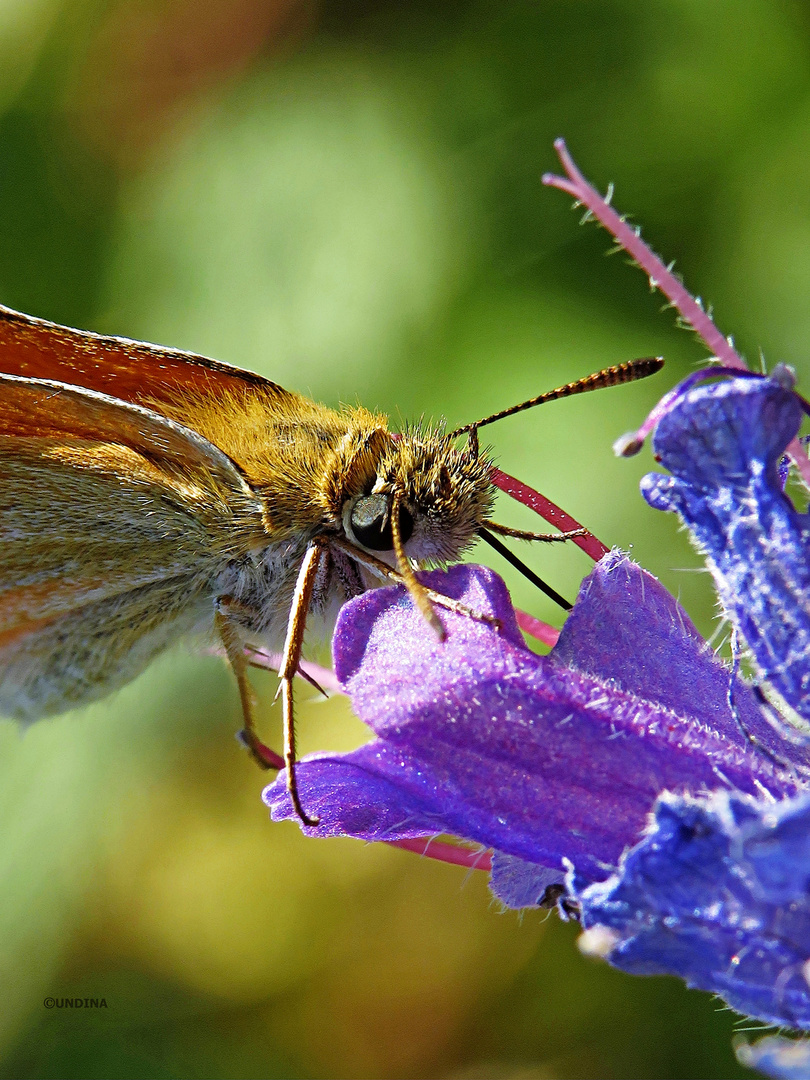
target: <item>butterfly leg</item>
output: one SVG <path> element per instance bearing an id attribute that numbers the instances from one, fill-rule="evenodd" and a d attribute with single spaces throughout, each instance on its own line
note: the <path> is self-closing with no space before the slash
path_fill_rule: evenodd
<path id="1" fill-rule="evenodd" d="M 240 740 L 257 763 L 264 768 L 280 769 L 284 767 L 284 759 L 260 741 L 256 732 L 254 716 L 254 697 L 247 675 L 248 661 L 244 649 L 244 643 L 233 618 L 234 608 L 238 609 L 239 605 L 229 596 L 221 596 L 216 600 L 215 624 L 238 685 L 243 714 L 244 726 L 239 735 Z"/>
<path id="2" fill-rule="evenodd" d="M 290 797 L 297 814 L 303 824 L 310 827 L 318 826 L 319 819 L 308 816 L 302 807 L 297 786 L 295 769 L 296 757 L 293 691 L 293 682 L 300 661 L 307 616 L 321 562 L 326 550 L 325 540 L 314 538 L 309 544 L 300 568 L 293 595 L 280 671 L 284 734 L 284 756 L 287 769 L 287 780 Z"/>

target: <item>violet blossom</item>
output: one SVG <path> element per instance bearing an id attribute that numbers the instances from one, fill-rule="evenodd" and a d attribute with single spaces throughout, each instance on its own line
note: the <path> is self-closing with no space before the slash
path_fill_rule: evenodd
<path id="1" fill-rule="evenodd" d="M 645 840 L 624 855 L 614 875 L 600 883 L 586 883 L 572 865 L 567 883 L 586 929 L 584 945 L 625 970 L 640 973 L 667 972 L 717 994 L 737 1010 L 770 1023 L 810 1029 L 810 847 L 807 842 L 810 808 L 807 779 L 807 722 L 810 718 L 810 601 L 807 560 L 809 516 L 797 510 L 784 493 L 788 457 L 807 487 L 810 483 L 810 461 L 797 434 L 807 403 L 793 392 L 793 373 L 779 366 L 768 379 L 753 375 L 698 301 L 582 176 L 560 141 L 556 147 L 567 176 L 546 176 L 544 181 L 569 193 L 607 228 L 716 357 L 721 366 L 694 374 L 661 401 L 637 434 L 620 442 L 623 452 L 638 450 L 647 434 L 654 430 L 654 450 L 672 476 L 650 475 L 642 481 L 642 493 L 653 507 L 678 514 L 707 560 L 725 614 L 731 624 L 736 668 L 742 643 L 758 672 L 759 713 L 778 739 L 764 741 L 738 709 L 731 680 L 728 701 L 749 743 L 780 766 L 792 769 L 803 793 L 787 801 L 770 788 L 756 801 L 726 789 L 693 798 L 662 793 Z M 778 1038 L 736 1047 L 741 1061 L 775 1076 L 808 1076 L 808 1045 Z M 730 380 L 695 389 L 696 380 L 723 372 Z"/>
<path id="2" fill-rule="evenodd" d="M 625 852 L 615 873 L 601 883 L 587 883 L 573 866 L 567 880 L 568 896 L 576 901 L 585 930 L 579 946 L 632 974 L 671 974 L 683 977 L 689 986 L 715 992 L 737 1011 L 768 1023 L 810 1029 L 810 958 L 808 952 L 810 933 L 810 799 L 806 794 L 796 799 L 765 802 L 723 789 L 701 797 L 661 795 L 646 839 Z"/>
<path id="3" fill-rule="evenodd" d="M 806 485 L 810 485 L 810 461 L 797 434 L 807 403 L 793 392 L 793 373 L 779 366 L 768 379 L 754 376 L 699 302 L 581 175 L 561 141 L 556 146 L 567 176 L 543 178 L 570 194 L 607 228 L 714 354 L 721 367 L 694 374 L 662 400 L 636 435 L 621 441 L 621 450 L 635 452 L 653 429 L 655 454 L 673 476 L 650 475 L 642 483 L 642 493 L 653 507 L 678 513 L 707 562 L 732 632 L 736 670 L 740 638 L 757 671 L 761 715 L 780 739 L 765 744 L 738 710 L 731 682 L 728 701 L 751 745 L 790 769 L 807 792 L 806 722 L 810 717 L 810 598 L 808 594 L 808 515 L 797 510 L 784 493 L 788 457 Z M 625 970 L 640 973 L 664 972 L 681 975 L 689 984 L 713 991 L 739 1011 L 762 1020 L 806 1030 L 810 1025 L 810 906 L 810 851 L 806 839 L 810 822 L 810 793 L 785 801 L 770 788 L 758 801 L 722 789 L 694 799 L 662 793 L 645 840 L 626 852 L 613 876 L 595 885 L 579 880 L 572 865 L 567 883 L 586 929 L 584 945 Z M 798 1077 L 810 1074 L 808 1043 L 772 1038 L 736 1047 L 740 1061 L 776 1077 Z M 694 389 L 696 380 L 717 372 L 733 376 L 726 382 Z"/>
<path id="4" fill-rule="evenodd" d="M 753 794 L 764 787 L 781 795 L 796 793 L 796 778 L 751 747 L 728 703 L 729 675 L 697 633 L 685 613 L 655 579 L 618 552 L 604 557 L 588 578 L 551 654 L 538 657 L 523 643 L 504 584 L 491 570 L 464 565 L 423 576 L 430 587 L 502 622 L 501 632 L 468 617 L 440 611 L 448 639 L 440 643 L 402 588 L 375 589 L 343 607 L 334 639 L 335 670 L 358 715 L 378 737 L 348 755 L 313 755 L 298 763 L 297 779 L 304 806 L 321 819 L 312 836 L 351 835 L 369 841 L 398 840 L 446 832 L 481 845 L 553 871 L 562 883 L 564 857 L 597 881 L 642 834 L 651 807 L 661 789 L 699 791 L 727 783 Z M 735 680 L 736 709 L 764 740 L 771 737 L 749 688 Z M 275 819 L 295 816 L 281 779 L 266 792 Z M 508 903 L 515 903 L 508 890 L 499 887 L 496 861 L 495 890 Z"/>
<path id="5" fill-rule="evenodd" d="M 642 493 L 653 507 L 678 514 L 707 561 L 726 617 L 745 645 L 759 676 L 752 690 L 759 699 L 759 720 L 771 731 L 767 737 L 741 712 L 731 680 L 728 702 L 749 744 L 782 768 L 792 769 L 800 794 L 787 799 L 769 784 L 758 800 L 742 796 L 738 784 L 696 798 L 662 793 L 645 839 L 625 853 L 613 876 L 594 884 L 571 866 L 566 888 L 586 928 L 582 946 L 632 974 L 679 974 L 691 986 L 713 991 L 739 1012 L 762 1021 L 810 1030 L 810 805 L 807 740 L 801 729 L 785 719 L 792 708 L 800 724 L 810 718 L 810 516 L 797 510 L 784 492 L 783 453 L 796 437 L 806 405 L 794 392 L 791 373 L 777 368 L 772 377 L 742 376 L 673 394 L 656 426 L 653 443 L 657 458 L 673 475 L 649 474 L 642 482 Z M 740 1059 L 776 1076 L 788 1075 L 804 1051 L 796 1043 L 769 1043 L 759 1056 L 756 1047 L 739 1046 Z"/>
<path id="6" fill-rule="evenodd" d="M 721 383 L 673 390 L 630 444 L 636 450 L 651 429 L 657 458 L 671 474 L 646 476 L 641 490 L 652 507 L 678 513 L 707 559 L 726 616 L 756 665 L 760 680 L 752 685 L 716 658 L 678 603 L 648 574 L 617 550 L 604 556 L 584 582 L 556 645 L 546 657 L 533 654 L 524 643 L 504 585 L 490 570 L 462 565 L 424 576 L 430 587 L 500 620 L 501 629 L 441 610 L 448 640 L 439 644 L 403 589 L 377 589 L 345 605 L 334 638 L 335 673 L 376 738 L 348 755 L 313 755 L 299 763 L 297 777 L 303 805 L 321 820 L 314 835 L 406 842 L 445 833 L 494 850 L 491 886 L 503 903 L 514 907 L 558 903 L 562 915 L 582 921 L 584 947 L 630 973 L 674 973 L 763 1021 L 810 1029 L 810 750 L 802 732 L 787 723 L 785 705 L 810 722 L 810 519 L 784 495 L 780 462 L 786 450 L 804 477 L 810 465 L 796 438 L 804 409 L 784 368 L 767 378 L 741 373 Z M 581 176 L 560 146 L 568 180 L 546 179 L 572 194 L 607 225 L 730 369 L 742 369 L 742 362 L 696 301 Z M 264 792 L 275 820 L 295 817 L 282 776 Z M 763 1044 L 756 1064 L 778 1076 L 778 1047 Z"/>
<path id="7" fill-rule="evenodd" d="M 653 508 L 677 512 L 705 557 L 725 613 L 753 655 L 761 677 L 801 716 L 810 719 L 810 516 L 797 511 L 784 493 L 778 468 L 785 449 L 798 432 L 803 414 L 802 402 L 792 390 L 793 380 L 787 368 L 780 368 L 769 378 L 738 378 L 689 390 L 658 423 L 654 439 L 655 453 L 673 476 L 648 475 L 642 483 L 642 493 Z"/>

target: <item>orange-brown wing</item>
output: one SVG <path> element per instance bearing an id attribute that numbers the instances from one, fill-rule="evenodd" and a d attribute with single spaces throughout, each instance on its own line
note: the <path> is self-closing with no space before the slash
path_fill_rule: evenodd
<path id="1" fill-rule="evenodd" d="M 173 407 L 185 395 L 199 400 L 207 397 L 238 396 L 258 390 L 265 399 L 298 401 L 298 396 L 255 374 L 195 354 L 112 336 L 103 336 L 70 328 L 20 313 L 0 305 L 0 371 L 8 374 L 81 386 L 127 402 L 158 407 L 162 400 Z"/>
<path id="2" fill-rule="evenodd" d="M 132 678 L 168 643 L 212 615 L 211 583 L 218 567 L 266 542 L 261 504 L 229 459 L 200 435 L 145 408 L 57 382 L 0 376 L 0 713 L 30 719 L 101 696 Z"/>

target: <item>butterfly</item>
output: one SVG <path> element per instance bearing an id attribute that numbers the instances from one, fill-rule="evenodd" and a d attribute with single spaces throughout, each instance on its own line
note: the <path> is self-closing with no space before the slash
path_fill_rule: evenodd
<path id="1" fill-rule="evenodd" d="M 237 679 L 244 717 L 243 740 L 260 763 L 286 767 L 292 800 L 304 824 L 317 824 L 302 808 L 295 781 L 293 686 L 308 623 L 327 634 L 343 602 L 384 581 L 402 581 L 439 636 L 444 633 L 435 606 L 460 606 L 426 589 L 415 574 L 418 566 L 456 561 L 478 538 L 497 534 L 543 540 L 570 539 L 572 533 L 538 534 L 503 527 L 491 519 L 495 494 L 491 460 L 478 447 L 477 428 L 543 401 L 652 374 L 663 362 L 653 358 L 616 366 L 450 433 L 421 425 L 392 433 L 386 417 L 357 406 L 331 409 L 248 371 L 183 351 L 71 329 L 0 306 L 0 713 L 26 722 L 101 698 L 136 677 L 162 650 L 188 634 L 217 634 Z M 248 674 L 250 648 L 282 648 L 279 676 L 284 718 L 284 758 L 271 752 L 258 738 Z"/>

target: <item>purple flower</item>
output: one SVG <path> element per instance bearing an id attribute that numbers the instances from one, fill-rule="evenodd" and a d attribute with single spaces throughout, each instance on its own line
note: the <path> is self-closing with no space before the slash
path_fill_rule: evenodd
<path id="1" fill-rule="evenodd" d="M 810 795 L 775 803 L 721 791 L 699 798 L 663 795 L 656 806 L 654 824 L 643 841 L 624 854 L 617 873 L 601 883 L 587 883 L 573 867 L 567 881 L 569 896 L 576 900 L 585 931 L 579 946 L 632 974 L 673 974 L 683 977 L 688 985 L 717 993 L 737 1011 L 769 1023 L 808 1029 L 810 1025 Z"/>
<path id="2" fill-rule="evenodd" d="M 630 973 L 671 973 L 724 998 L 734 1008 L 766 1021 L 810 1028 L 810 794 L 806 794 L 810 752 L 806 745 L 785 743 L 757 692 L 717 660 L 675 600 L 652 577 L 616 551 L 604 557 L 584 583 L 555 648 L 544 658 L 524 646 L 503 584 L 492 572 L 466 565 L 426 576 L 431 587 L 501 620 L 502 630 L 442 611 L 449 637 L 439 644 L 402 589 L 377 589 L 343 608 L 335 639 L 336 674 L 377 738 L 349 755 L 318 755 L 300 762 L 298 780 L 305 807 L 322 818 L 315 835 L 349 834 L 368 840 L 398 840 L 445 832 L 494 849 L 492 888 L 504 903 L 516 907 L 559 901 L 561 913 L 582 919 L 586 946 Z M 648 476 L 643 487 L 652 505 L 679 512 L 707 553 L 728 613 L 744 634 L 766 675 L 796 708 L 806 704 L 810 624 L 804 607 L 806 522 L 782 492 L 777 461 L 797 430 L 802 406 L 783 380 L 747 378 L 687 391 L 662 417 L 655 447 L 674 477 Z M 295 816 L 281 778 L 265 792 L 275 819 Z"/>
<path id="3" fill-rule="evenodd" d="M 740 784 L 732 779 L 735 789 L 694 796 L 663 793 L 657 804 L 654 823 L 643 840 L 625 852 L 615 873 L 599 883 L 572 864 L 567 881 L 568 903 L 574 901 L 586 931 L 582 945 L 632 974 L 678 974 L 690 985 L 715 992 L 737 1010 L 766 1022 L 810 1029 L 810 793 L 788 800 L 769 783 L 767 796 L 754 799 L 739 794 Z M 678 513 L 705 555 L 727 615 L 750 648 L 762 677 L 801 715 L 810 716 L 810 569 L 808 565 L 808 519 L 785 497 L 778 463 L 797 433 L 804 408 L 783 368 L 770 378 L 743 377 L 674 394 L 656 426 L 654 449 L 674 476 L 650 475 L 642 483 L 642 492 L 653 507 Z M 785 734 L 791 730 L 760 696 L 760 716 L 742 710 L 736 688 L 728 696 L 740 728 L 760 753 L 806 779 L 809 749 L 797 730 L 789 742 L 769 726 L 766 716 Z"/>
<path id="4" fill-rule="evenodd" d="M 680 607 L 653 577 L 616 552 L 605 555 L 585 582 L 554 649 L 542 658 L 525 647 L 503 584 L 490 571 L 467 566 L 425 576 L 431 587 L 501 621 L 502 630 L 441 611 L 449 636 L 439 644 L 402 589 L 375 590 L 344 607 L 334 642 L 337 676 L 377 738 L 349 755 L 316 755 L 299 763 L 298 780 L 304 806 L 322 820 L 315 834 L 404 842 L 444 832 L 493 849 L 492 889 L 512 907 L 558 902 L 561 915 L 583 921 L 585 947 L 632 973 L 671 973 L 724 998 L 734 1008 L 768 1022 L 810 1027 L 810 747 L 773 704 L 780 698 L 810 722 L 810 520 L 784 495 L 784 451 L 810 484 L 810 464 L 796 437 L 804 408 L 786 368 L 768 378 L 744 375 L 695 389 L 699 373 L 665 397 L 638 432 L 621 442 L 623 452 L 636 452 L 654 427 L 656 453 L 673 476 L 647 476 L 641 488 L 651 506 L 679 514 L 708 560 L 726 614 L 757 662 L 761 683 L 753 688 L 716 659 Z M 546 177 L 596 214 L 733 374 L 745 365 L 698 302 L 585 180 L 558 143 L 567 178 Z M 807 1050 L 762 1043 L 747 1050 L 775 1076 L 790 1076 L 791 1059 Z M 282 776 L 264 792 L 275 820 L 295 816 Z"/>
<path id="5" fill-rule="evenodd" d="M 787 368 L 778 369 L 771 378 L 739 378 L 687 391 L 658 422 L 654 438 L 656 455 L 674 476 L 650 475 L 642 481 L 642 493 L 654 508 L 678 512 L 705 557 L 726 615 L 743 637 L 756 662 L 760 675 L 802 716 L 810 720 L 810 516 L 798 512 L 784 492 L 778 469 L 784 450 L 797 433 L 802 418 L 803 404 L 794 392 Z"/>
<path id="6" fill-rule="evenodd" d="M 770 378 L 755 377 L 697 299 L 643 241 L 639 233 L 583 177 L 560 140 L 555 144 L 566 176 L 545 176 L 545 182 L 570 194 L 607 229 L 703 341 L 721 366 L 694 374 L 659 403 L 639 429 L 616 444 L 619 454 L 635 454 L 653 429 L 656 454 L 673 476 L 647 476 L 641 490 L 653 507 L 678 513 L 706 558 L 731 627 L 736 655 L 741 635 L 757 666 L 761 684 L 754 690 L 762 711 L 756 728 L 740 706 L 735 682 L 730 683 L 729 704 L 750 745 L 807 783 L 807 736 L 785 719 L 790 708 L 810 720 L 810 572 L 808 552 L 810 517 L 797 511 L 783 492 L 787 472 L 783 451 L 810 487 L 810 461 L 797 434 L 806 403 L 794 393 L 792 373 L 779 366 Z M 662 795 L 649 836 L 625 854 L 616 873 L 603 883 L 590 882 L 573 866 L 567 882 L 579 900 L 591 948 L 626 970 L 678 973 L 690 983 L 718 993 L 738 1009 L 774 1022 L 810 1027 L 808 988 L 810 863 L 805 850 L 810 795 L 774 804 L 771 792 L 756 802 L 726 791 L 693 798 Z M 762 1041 L 745 1060 L 778 1076 L 807 1076 L 807 1047 Z M 718 374 L 733 375 L 731 381 L 694 389 L 696 381 Z"/>
<path id="7" fill-rule="evenodd" d="M 347 755 L 315 755 L 298 763 L 298 782 L 305 808 L 322 819 L 313 835 L 347 834 L 367 840 L 396 840 L 445 832 L 496 849 L 493 888 L 508 905 L 539 903 L 547 886 L 563 880 L 563 859 L 571 860 L 584 880 L 601 880 L 644 831 L 650 809 L 661 791 L 696 792 L 725 785 L 753 794 L 764 789 L 779 797 L 797 791 L 796 777 L 753 748 L 740 723 L 769 743 L 776 742 L 751 691 L 717 661 L 676 601 L 648 574 L 617 552 L 604 557 L 585 582 L 556 647 L 547 658 L 535 655 L 523 643 L 503 582 L 485 568 L 462 566 L 425 576 L 431 587 L 502 620 L 502 632 L 474 620 L 441 612 L 449 637 L 439 644 L 403 589 L 381 589 L 365 594 L 342 609 L 334 644 L 336 672 L 358 713 L 378 738 Z M 294 816 L 282 776 L 264 794 L 276 820 Z"/>

